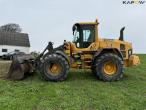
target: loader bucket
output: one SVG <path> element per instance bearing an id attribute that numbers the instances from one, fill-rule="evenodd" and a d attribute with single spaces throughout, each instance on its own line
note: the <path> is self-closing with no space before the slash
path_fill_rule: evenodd
<path id="1" fill-rule="evenodd" d="M 24 79 L 27 75 L 29 75 L 35 70 L 34 63 L 34 57 L 33 59 L 32 55 L 26 54 L 24 55 L 15 55 L 9 70 L 8 74 L 7 79 L 12 80 L 20 80 Z"/>

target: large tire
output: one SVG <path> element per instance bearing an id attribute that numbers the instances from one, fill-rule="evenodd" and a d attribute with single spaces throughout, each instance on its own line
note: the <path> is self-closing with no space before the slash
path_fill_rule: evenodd
<path id="1" fill-rule="evenodd" d="M 92 74 L 96 76 L 96 69 L 94 65 L 94 61 L 91 67 L 91 70 Z"/>
<path id="2" fill-rule="evenodd" d="M 106 53 L 104 54 L 99 57 L 95 59 L 94 66 L 92 67 L 93 69 L 92 71 L 95 73 L 98 78 L 104 81 L 109 81 L 107 82 L 116 81 L 123 77 L 124 70 L 123 65 L 123 61 L 119 56 L 112 53 Z"/>
<path id="3" fill-rule="evenodd" d="M 60 55 L 56 54 L 51 54 L 44 58 L 41 65 L 40 71 L 42 78 L 46 80 L 47 81 L 62 81 L 66 79 L 67 77 L 68 72 L 69 70 L 69 66 L 68 62 L 65 58 Z"/>

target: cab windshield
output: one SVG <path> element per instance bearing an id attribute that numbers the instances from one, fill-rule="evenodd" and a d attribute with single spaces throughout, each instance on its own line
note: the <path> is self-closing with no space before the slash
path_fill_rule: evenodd
<path id="1" fill-rule="evenodd" d="M 74 37 L 73 43 L 74 42 L 80 42 L 78 41 L 79 39 L 79 31 L 76 29 L 75 29 L 73 37 Z"/>

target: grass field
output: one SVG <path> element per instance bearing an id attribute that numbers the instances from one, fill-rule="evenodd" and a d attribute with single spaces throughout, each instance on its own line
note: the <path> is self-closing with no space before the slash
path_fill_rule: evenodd
<path id="1" fill-rule="evenodd" d="M 33 76 L 19 82 L 16 82 L 0 80 L 0 110 L 146 110 L 146 55 L 139 55 L 141 59 L 141 65 L 138 67 L 129 68 L 125 70 L 124 78 L 121 80 L 117 82 L 103 82 L 98 80 L 88 71 L 70 71 L 67 81 L 55 83 L 51 82 L 46 82 L 40 79 L 38 75 Z"/>

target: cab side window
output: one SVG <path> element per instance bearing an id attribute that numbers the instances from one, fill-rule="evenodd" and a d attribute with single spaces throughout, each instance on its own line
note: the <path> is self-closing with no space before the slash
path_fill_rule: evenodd
<path id="1" fill-rule="evenodd" d="M 86 25 L 82 27 L 83 41 L 83 48 L 88 48 L 86 47 L 90 46 L 91 43 L 95 41 L 95 27 L 92 25 Z"/>
<path id="2" fill-rule="evenodd" d="M 94 34 L 93 30 L 88 30 L 90 29 L 86 30 L 83 30 L 83 42 L 93 42 L 94 40 Z"/>

